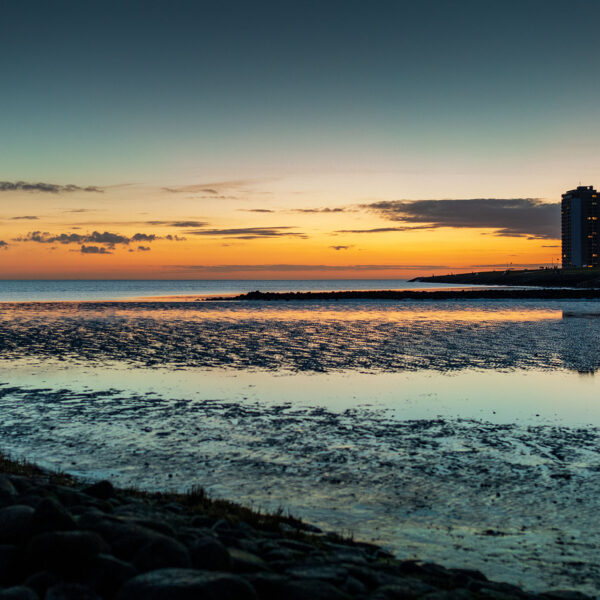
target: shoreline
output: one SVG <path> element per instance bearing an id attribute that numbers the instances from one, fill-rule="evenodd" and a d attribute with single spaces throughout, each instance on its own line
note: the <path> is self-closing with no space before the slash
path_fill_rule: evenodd
<path id="1" fill-rule="evenodd" d="M 287 301 L 356 300 L 485 300 L 494 299 L 504 300 L 517 299 L 552 300 L 577 299 L 600 299 L 600 289 L 566 289 L 562 288 L 510 289 L 492 289 L 488 288 L 481 289 L 420 291 L 406 290 L 398 291 L 386 290 L 322 292 L 267 292 L 255 291 L 231 297 L 215 297 L 204 300 L 205 302 L 218 301 Z"/>
<path id="2" fill-rule="evenodd" d="M 398 598 L 532 599 L 591 598 L 578 592 L 528 593 L 514 585 L 490 581 L 476 570 L 447 568 L 431 563 L 395 558 L 379 547 L 320 530 L 288 515 L 260 513 L 229 501 L 209 499 L 201 488 L 185 494 L 161 493 L 116 489 L 107 481 L 92 483 L 0 456 L 0 597 L 29 599 L 42 598 L 116 598 L 122 600 L 142 598 L 164 598 L 219 597 L 246 600 L 285 598 L 326 598 L 336 600 L 359 598 L 383 600 Z"/>
<path id="3" fill-rule="evenodd" d="M 520 286 L 530 287 L 536 286 L 560 288 L 569 287 L 596 289 L 600 288 L 600 269 L 583 267 L 577 268 L 550 268 L 530 270 L 518 270 L 508 269 L 500 271 L 486 271 L 443 275 L 421 276 L 408 280 L 412 282 L 458 284 Z"/>

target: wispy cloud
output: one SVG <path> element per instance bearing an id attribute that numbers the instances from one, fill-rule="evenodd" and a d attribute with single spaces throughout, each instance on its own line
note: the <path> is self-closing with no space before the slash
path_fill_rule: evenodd
<path id="1" fill-rule="evenodd" d="M 51 234 L 48 232 L 34 231 L 22 236 L 13 239 L 13 241 L 22 242 L 33 242 L 45 244 L 97 244 L 113 248 L 117 245 L 128 245 L 133 242 L 151 242 L 160 239 L 168 239 L 173 242 L 173 237 L 160 238 L 154 234 L 137 233 L 130 237 L 116 233 L 106 231 L 102 232 L 96 231 L 88 234 L 72 233 Z M 87 251 L 92 253 L 92 250 Z"/>
<path id="2" fill-rule="evenodd" d="M 79 251 L 83 254 L 113 254 L 109 251 L 108 251 L 106 247 L 90 246 L 82 245 Z"/>
<path id="3" fill-rule="evenodd" d="M 0 249 L 2 249 L 6 250 L 8 248 L 9 244 L 3 240 L 0 240 Z"/>
<path id="4" fill-rule="evenodd" d="M 362 265 L 333 265 L 311 264 L 261 264 L 249 265 L 167 265 L 162 268 L 174 271 L 183 271 L 213 273 L 248 272 L 266 272 L 270 271 L 279 272 L 296 272 L 311 271 L 334 272 L 347 272 L 352 271 L 356 272 L 375 271 L 421 270 L 426 269 L 428 270 L 445 269 L 451 268 L 445 265 L 384 265 L 380 264 Z"/>
<path id="5" fill-rule="evenodd" d="M 308 237 L 305 233 L 292 231 L 296 227 L 282 226 L 275 226 L 273 227 L 255 227 L 241 228 L 219 229 L 199 229 L 187 230 L 185 233 L 192 235 L 214 237 L 234 238 L 247 240 L 261 238 L 290 237 L 295 237 L 304 239 Z"/>
<path id="6" fill-rule="evenodd" d="M 12 182 L 6 181 L 0 181 L 0 192 L 22 191 L 50 193 L 55 194 L 75 192 L 103 192 L 103 189 L 97 186 L 88 186 L 84 187 L 72 184 L 65 185 L 41 182 L 32 183 L 21 181 Z"/>
<path id="7" fill-rule="evenodd" d="M 205 227 L 209 223 L 198 221 L 189 220 L 191 221 L 176 221 L 168 223 L 170 226 L 179 228 L 194 227 Z"/>
<path id="8" fill-rule="evenodd" d="M 356 212 L 357 208 L 347 207 L 323 207 L 319 208 L 305 208 L 283 209 L 277 210 L 260 208 L 244 209 L 236 209 L 241 212 L 264 213 L 286 213 L 309 214 L 334 214 L 348 212 Z"/>
<path id="9" fill-rule="evenodd" d="M 139 251 L 146 252 L 151 250 L 152 249 L 148 246 L 141 246 L 141 245 L 137 247 L 138 252 Z"/>
<path id="10" fill-rule="evenodd" d="M 351 229 L 337 230 L 333 233 L 347 233 L 358 234 L 381 233 L 395 232 L 408 231 L 414 229 L 414 227 L 378 227 L 380 228 L 358 229 Z"/>
<path id="11" fill-rule="evenodd" d="M 336 250 L 336 251 L 347 250 L 354 246 L 351 245 L 332 245 L 334 246 L 330 246 L 330 248 Z"/>
<path id="12" fill-rule="evenodd" d="M 11 220 L 38 220 L 38 217 L 36 216 L 14 216 L 16 217 L 12 217 Z"/>
<path id="13" fill-rule="evenodd" d="M 324 208 L 303 208 L 291 209 L 290 213 L 291 212 L 298 213 L 336 213 L 349 212 L 349 209 L 342 207 L 326 207 Z"/>
<path id="14" fill-rule="evenodd" d="M 215 196 L 230 190 L 237 190 L 257 183 L 260 181 L 258 180 L 239 179 L 241 180 L 231 180 L 194 184 L 190 185 L 166 187 L 161 188 L 165 191 L 173 193 L 202 193 Z"/>
<path id="15" fill-rule="evenodd" d="M 557 239 L 560 233 L 560 203 L 547 203 L 535 198 L 513 198 L 507 199 L 483 198 L 478 199 L 401 200 L 393 201 L 383 201 L 362 205 L 363 208 L 375 213 L 384 218 L 409 224 L 414 228 L 438 228 L 442 227 L 491 229 L 495 230 L 494 235 L 513 237 L 527 237 L 531 239 Z"/>

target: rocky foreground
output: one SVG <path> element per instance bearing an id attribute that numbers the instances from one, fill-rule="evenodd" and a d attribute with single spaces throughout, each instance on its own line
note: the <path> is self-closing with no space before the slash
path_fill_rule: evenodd
<path id="1" fill-rule="evenodd" d="M 123 600 L 275 600 L 340 600 L 354 598 L 378 600 L 443 599 L 482 599 L 505 600 L 521 598 L 568 599 L 588 598 L 582 594 L 568 591 L 531 594 L 509 584 L 488 581 L 481 572 L 461 569 L 447 569 L 436 564 L 397 560 L 374 545 L 345 540 L 336 535 L 323 533 L 290 517 L 262 515 L 228 502 L 211 501 L 199 490 L 186 495 L 163 495 L 117 490 L 107 481 L 86 485 L 74 479 L 0 460 L 0 600 L 96 600 L 101 598 Z"/>

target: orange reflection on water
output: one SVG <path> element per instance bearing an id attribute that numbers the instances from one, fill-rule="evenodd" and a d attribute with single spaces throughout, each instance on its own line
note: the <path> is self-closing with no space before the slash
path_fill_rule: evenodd
<path id="1" fill-rule="evenodd" d="M 286 302 L 249 304 L 238 302 L 205 303 L 201 302 L 106 302 L 98 305 L 94 303 L 61 302 L 5 304 L 0 307 L 1 318 L 26 318 L 54 319 L 75 316 L 82 318 L 107 318 L 151 319 L 181 321 L 241 321 L 245 320 L 262 321 L 339 321 L 346 322 L 369 321 L 406 323 L 423 321 L 485 323 L 498 322 L 525 322 L 562 319 L 564 312 L 560 309 L 550 309 L 546 307 L 513 307 L 488 305 L 473 307 L 462 303 L 451 306 L 394 303 L 368 302 L 311 303 L 307 305 Z"/>

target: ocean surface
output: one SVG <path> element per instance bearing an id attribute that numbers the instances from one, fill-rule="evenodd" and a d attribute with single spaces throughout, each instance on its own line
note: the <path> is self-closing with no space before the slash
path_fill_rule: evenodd
<path id="1" fill-rule="evenodd" d="M 123 486 L 134 485 L 152 490 L 206 488 L 209 493 L 268 510 L 284 509 L 325 529 L 352 533 L 356 538 L 379 543 L 399 556 L 482 570 L 487 576 L 538 591 L 552 588 L 575 589 L 594 594 L 600 589 L 598 512 L 600 504 L 600 301 L 524 300 L 273 302 L 139 300 L 144 296 L 211 295 L 262 289 L 402 289 L 406 281 L 256 282 L 0 282 L 0 449 L 12 455 L 92 479 L 108 477 Z"/>
<path id="2" fill-rule="evenodd" d="M 435 284 L 408 281 L 404 279 L 366 279 L 332 280 L 323 280 L 0 280 L 0 301 L 77 301 L 100 300 L 119 300 L 132 298 L 185 295 L 211 296 L 241 294 L 256 290 L 265 291 L 313 291 L 382 289 L 387 290 L 444 288 L 457 287 L 447 284 Z"/>

